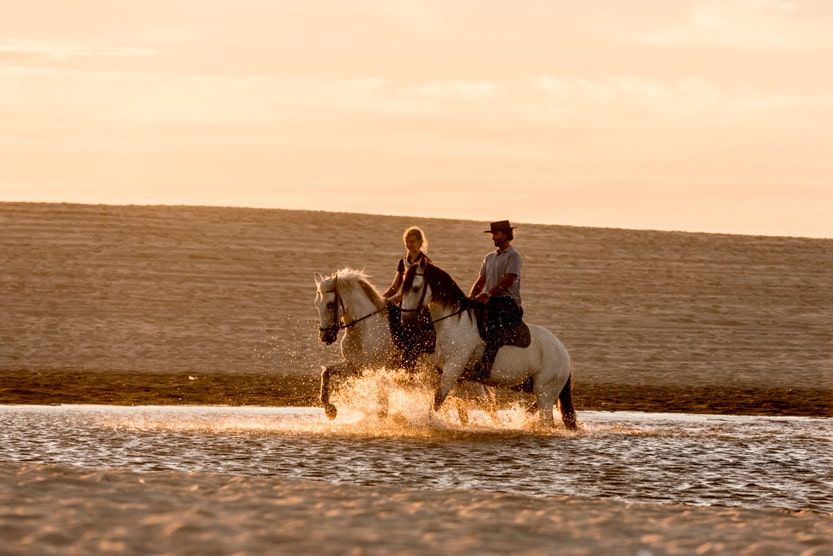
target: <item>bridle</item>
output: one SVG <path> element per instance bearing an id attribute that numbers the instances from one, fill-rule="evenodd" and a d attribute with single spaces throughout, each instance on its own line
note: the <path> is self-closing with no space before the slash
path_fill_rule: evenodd
<path id="1" fill-rule="evenodd" d="M 327 332 L 337 334 L 340 329 L 347 329 L 369 318 L 374 315 L 386 310 L 386 306 L 360 318 L 352 320 L 348 323 L 343 322 L 339 315 L 339 307 L 342 314 L 346 314 L 346 309 L 343 300 L 338 291 L 338 279 L 336 275 L 334 282 L 333 291 L 323 292 L 328 294 L 332 292 L 335 296 L 332 309 L 332 325 L 325 328 L 319 327 L 320 332 Z"/>
<path id="2" fill-rule="evenodd" d="M 423 310 L 424 302 L 427 290 L 427 285 L 425 280 L 423 279 L 422 291 L 420 299 L 417 305 L 414 309 L 401 308 L 402 313 L 420 312 Z M 424 277 L 424 273 L 415 272 L 415 276 Z"/>
<path id="3" fill-rule="evenodd" d="M 401 312 L 405 313 L 420 312 L 424 309 L 424 301 L 427 290 L 427 284 L 425 279 L 423 279 L 422 292 L 417 306 L 413 309 L 409 309 L 401 308 Z M 468 310 L 464 303 L 460 303 L 460 308 L 450 314 L 431 321 L 432 324 L 442 321 L 451 317 L 462 313 Z M 424 278 L 424 273 L 420 273 L 416 272 L 414 276 L 420 276 Z"/>

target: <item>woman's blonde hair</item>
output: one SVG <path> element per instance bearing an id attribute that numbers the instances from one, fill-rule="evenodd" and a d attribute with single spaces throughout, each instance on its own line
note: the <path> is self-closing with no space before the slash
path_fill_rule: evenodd
<path id="1" fill-rule="evenodd" d="M 405 230 L 402 237 L 403 243 L 406 241 L 409 236 L 417 236 L 421 244 L 419 249 L 423 252 L 427 252 L 428 248 L 428 239 L 423 230 L 415 226 L 411 226 Z"/>

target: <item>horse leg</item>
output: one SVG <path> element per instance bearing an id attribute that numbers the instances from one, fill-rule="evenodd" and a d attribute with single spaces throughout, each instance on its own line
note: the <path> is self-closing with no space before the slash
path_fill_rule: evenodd
<path id="1" fill-rule="evenodd" d="M 546 388 L 543 388 L 536 392 L 536 400 L 539 411 L 540 424 L 548 429 L 554 427 L 554 420 L 553 411 L 556 397 L 555 393 Z"/>
<path id="2" fill-rule="evenodd" d="M 335 419 L 337 415 L 337 408 L 329 402 L 330 396 L 330 383 L 332 378 L 335 373 L 335 369 L 326 365 L 322 371 L 321 377 L 320 400 L 325 410 L 326 416 L 331 420 Z"/>
<path id="3" fill-rule="evenodd" d="M 468 403 L 474 400 L 478 400 L 485 395 L 482 384 L 474 382 L 459 382 L 456 387 L 456 408 L 460 422 L 463 426 L 467 426 L 469 422 L 469 418 Z"/>
<path id="4" fill-rule="evenodd" d="M 389 406 L 389 397 L 387 380 L 387 376 L 382 376 L 378 382 L 377 395 L 377 403 L 379 404 L 379 408 L 377 415 L 380 419 L 384 419 L 388 416 Z"/>
<path id="5" fill-rule="evenodd" d="M 465 401 L 462 399 L 457 399 L 456 402 L 458 417 L 462 426 L 467 426 L 469 422 L 468 412 L 465 406 Z"/>
<path id="6" fill-rule="evenodd" d="M 485 404 L 485 408 L 493 424 L 500 424 L 500 419 L 497 412 L 497 399 L 494 390 L 481 383 L 482 395 Z"/>
<path id="7" fill-rule="evenodd" d="M 577 430 L 577 422 L 575 410 L 572 399 L 572 374 L 570 374 L 558 397 L 558 403 L 564 425 L 567 429 L 572 431 Z"/>
<path id="8" fill-rule="evenodd" d="M 456 372 L 446 366 L 440 379 L 440 383 L 435 395 L 433 405 L 433 410 L 437 412 L 449 394 L 452 388 L 454 387 L 461 372 L 461 369 L 456 369 Z"/>

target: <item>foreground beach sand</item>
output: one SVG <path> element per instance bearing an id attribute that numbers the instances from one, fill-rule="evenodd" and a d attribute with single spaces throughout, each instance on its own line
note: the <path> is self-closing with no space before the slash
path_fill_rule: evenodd
<path id="1" fill-rule="evenodd" d="M 233 554 L 301 553 L 346 554 L 424 553 L 473 554 L 496 553 L 531 554 L 796 554 L 820 556 L 833 553 L 833 517 L 807 512 L 759 511 L 728 508 L 633 504 L 603 500 L 560 497 L 538 498 L 459 490 L 435 491 L 330 484 L 199 473 L 137 473 L 105 470 L 93 471 L 64 467 L 0 463 L 0 530 L 4 554 L 102 553 L 135 554 L 174 552 L 181 554 Z"/>

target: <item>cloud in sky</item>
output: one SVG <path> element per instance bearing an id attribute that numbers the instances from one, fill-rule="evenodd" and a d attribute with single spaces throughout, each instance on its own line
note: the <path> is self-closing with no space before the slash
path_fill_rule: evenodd
<path id="1" fill-rule="evenodd" d="M 832 22 L 802 14 L 797 2 L 776 0 L 702 0 L 686 3 L 687 9 L 674 20 L 658 22 L 652 27 L 622 34 L 640 44 L 661 47 L 686 47 L 735 48 L 757 50 L 796 50 L 833 49 Z"/>
<path id="2" fill-rule="evenodd" d="M 571 77 L 544 74 L 516 80 L 460 80 L 419 82 L 407 85 L 393 83 L 380 76 L 339 79 L 296 78 L 266 75 L 173 75 L 133 72 L 87 71 L 0 65 L 0 114 L 13 121 L 22 107 L 38 114 L 42 121 L 84 124 L 92 113 L 96 122 L 113 125 L 244 124 L 268 126 L 277 121 L 301 121 L 328 116 L 406 117 L 462 119 L 466 117 L 512 126 L 521 115 L 529 120 L 528 125 L 541 125 L 549 123 L 608 125 L 616 128 L 628 123 L 671 127 L 675 125 L 700 127 L 711 122 L 723 125 L 756 118 L 767 121 L 790 109 L 833 108 L 833 91 L 806 93 L 726 88 L 702 78 L 662 79 L 633 74 L 613 75 L 605 78 Z M 34 126 L 38 118 L 29 116 Z"/>
<path id="3" fill-rule="evenodd" d="M 833 51 L 833 7 L 821 1 L 751 0 L 670 0 L 640 11 L 642 3 L 605 0 L 594 4 L 538 2 L 438 2 L 277 3 L 249 0 L 220 17 L 215 7 L 193 0 L 149 1 L 136 5 L 128 18 L 107 1 L 86 0 L 71 9 L 52 6 L 54 18 L 42 18 L 43 5 L 27 3 L 0 22 L 0 198 L 74 199 L 135 202 L 221 202 L 316 208 L 332 187 L 362 206 L 375 202 L 379 213 L 402 207 L 398 184 L 414 184 L 439 194 L 493 202 L 492 185 L 553 192 L 552 202 L 611 202 L 580 213 L 588 224 L 608 225 L 647 186 L 664 188 L 685 201 L 666 204 L 663 226 L 690 206 L 696 219 L 716 225 L 697 195 L 717 195 L 734 207 L 742 203 L 733 193 L 756 183 L 796 213 L 820 205 L 818 189 L 830 191 L 833 175 L 829 129 L 833 126 L 833 80 L 827 66 Z M 553 213 L 531 194 L 520 202 L 516 219 L 537 219 Z M 634 226 L 659 226 L 661 218 L 633 206 L 641 220 L 615 220 Z M 795 187 L 812 193 L 805 204 L 784 202 Z"/>
<path id="4" fill-rule="evenodd" d="M 105 46 L 75 43 L 60 43 L 21 39 L 0 39 L 0 63 L 4 60 L 47 60 L 60 61 L 80 57 L 127 57 L 152 56 L 157 53 L 154 49 L 142 47 L 116 46 Z"/>

